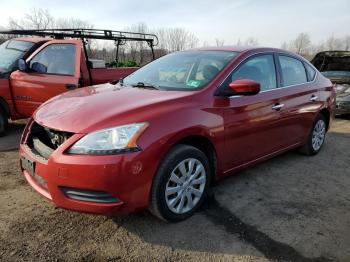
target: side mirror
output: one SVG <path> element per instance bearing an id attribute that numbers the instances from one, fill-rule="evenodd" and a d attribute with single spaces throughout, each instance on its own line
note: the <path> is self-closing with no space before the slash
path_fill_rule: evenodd
<path id="1" fill-rule="evenodd" d="M 26 61 L 23 59 L 19 59 L 18 62 L 18 69 L 21 71 L 27 71 L 28 67 Z"/>
<path id="2" fill-rule="evenodd" d="M 44 65 L 38 62 L 34 62 L 31 66 L 30 70 L 31 68 L 31 72 L 32 71 L 36 73 L 47 73 L 47 67 Z"/>
<path id="3" fill-rule="evenodd" d="M 233 94 L 238 95 L 254 95 L 259 93 L 260 91 L 260 83 L 257 82 L 253 80 L 247 79 L 240 79 L 234 81 L 229 84 L 229 90 L 232 91 Z"/>

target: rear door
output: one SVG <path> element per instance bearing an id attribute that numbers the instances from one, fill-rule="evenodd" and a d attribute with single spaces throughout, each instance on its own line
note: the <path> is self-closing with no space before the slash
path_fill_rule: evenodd
<path id="1" fill-rule="evenodd" d="M 79 87 L 81 54 L 82 46 L 81 41 L 77 40 L 53 40 L 48 42 L 30 56 L 27 60 L 28 70 L 25 72 L 19 70 L 12 73 L 10 77 L 10 83 L 13 91 L 17 112 L 23 117 L 30 117 L 39 105 L 51 98 L 66 91 Z"/>
<path id="2" fill-rule="evenodd" d="M 281 86 L 278 91 L 281 95 L 279 103 L 284 106 L 280 109 L 281 125 L 283 128 L 285 133 L 284 146 L 292 146 L 297 144 L 303 142 L 310 132 L 313 122 L 319 109 L 322 105 L 322 102 L 320 102 L 318 88 L 314 80 L 316 72 L 312 72 L 314 69 L 304 62 L 296 57 L 284 54 L 279 54 L 278 57 L 279 68 L 281 77 Z"/>

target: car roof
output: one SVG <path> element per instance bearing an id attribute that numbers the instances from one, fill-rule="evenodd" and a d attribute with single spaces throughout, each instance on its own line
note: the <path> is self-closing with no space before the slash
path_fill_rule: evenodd
<path id="1" fill-rule="evenodd" d="M 45 42 L 53 39 L 49 38 L 35 37 L 20 37 L 18 38 L 13 38 L 10 40 L 14 40 L 23 41 L 37 43 L 41 42 Z"/>
<path id="2" fill-rule="evenodd" d="M 291 52 L 281 49 L 276 48 L 262 47 L 242 46 L 223 46 L 219 47 L 206 47 L 190 49 L 193 50 L 213 51 L 229 51 L 241 53 L 250 51 L 261 52 L 265 52 L 270 51 L 287 53 L 291 53 Z"/>

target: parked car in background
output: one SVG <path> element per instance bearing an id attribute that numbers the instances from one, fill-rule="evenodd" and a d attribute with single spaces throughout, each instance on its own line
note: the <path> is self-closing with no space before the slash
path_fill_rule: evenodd
<path id="1" fill-rule="evenodd" d="M 35 113 L 25 128 L 20 144 L 21 169 L 27 181 L 35 190 L 61 208 L 107 215 L 123 214 L 147 208 L 155 215 L 167 221 L 180 221 L 190 216 L 201 206 L 211 182 L 297 147 L 307 155 L 317 154 L 321 149 L 331 122 L 334 109 L 335 90 L 331 82 L 321 74 L 307 61 L 298 55 L 280 49 L 262 48 L 217 47 L 172 53 L 156 60 L 136 71 L 118 83 L 81 88 L 58 96 L 45 103 Z"/>
<path id="2" fill-rule="evenodd" d="M 335 113 L 340 115 L 341 114 L 350 114 L 350 51 L 327 51 L 318 53 L 312 61 L 314 65 L 323 75 L 331 80 L 336 86 L 337 93 L 336 100 L 336 108 Z"/>
<path id="3" fill-rule="evenodd" d="M 72 30 L 56 30 L 19 30 L 4 32 L 0 32 L 14 34 L 36 35 L 36 37 L 29 37 L 15 38 L 7 41 L 0 45 L 0 136 L 5 134 L 8 124 L 8 118 L 13 120 L 30 117 L 39 105 L 51 98 L 68 90 L 74 89 L 85 86 L 103 83 L 120 79 L 135 71 L 138 67 L 111 68 L 107 67 L 105 61 L 87 58 L 86 39 L 99 39 L 116 41 L 121 37 L 118 31 L 100 30 L 84 30 L 80 29 Z M 155 40 L 156 36 L 152 35 L 135 33 L 124 33 L 123 37 L 123 41 L 133 41 L 137 40 L 146 42 Z M 46 37 L 44 38 L 39 36 L 52 36 L 60 39 L 55 39 Z M 80 38 L 78 40 L 70 38 Z"/>

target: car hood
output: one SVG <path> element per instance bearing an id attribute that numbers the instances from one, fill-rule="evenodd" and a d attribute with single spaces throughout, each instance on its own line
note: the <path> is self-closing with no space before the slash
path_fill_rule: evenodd
<path id="1" fill-rule="evenodd" d="M 76 90 L 70 91 L 55 97 L 43 104 L 34 114 L 34 120 L 41 125 L 51 128 L 59 130 L 77 133 L 86 133 L 105 128 L 111 127 L 117 125 L 131 123 L 135 121 L 147 121 L 147 117 L 146 110 L 156 110 L 156 105 L 163 104 L 165 107 L 169 101 L 178 99 L 183 97 L 190 96 L 194 92 L 176 91 L 169 91 L 153 90 L 141 88 L 121 87 L 120 85 L 105 84 L 101 85 L 82 88 Z"/>

